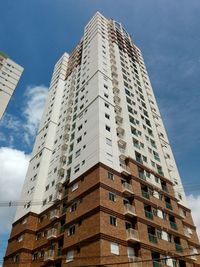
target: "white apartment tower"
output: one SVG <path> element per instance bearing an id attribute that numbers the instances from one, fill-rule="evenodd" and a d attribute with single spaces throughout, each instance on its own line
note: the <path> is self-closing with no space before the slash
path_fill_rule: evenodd
<path id="1" fill-rule="evenodd" d="M 120 228 L 121 221 L 126 223 L 126 228 L 120 229 L 115 233 L 102 228 L 106 220 L 101 223 L 97 231 L 104 243 L 111 242 L 111 255 L 123 255 L 119 252 L 127 247 L 128 263 L 135 259 L 146 259 L 144 255 L 151 255 L 153 263 L 144 263 L 136 266 L 161 266 L 163 256 L 168 249 L 168 256 L 173 249 L 168 237 L 172 234 L 177 253 L 183 253 L 182 247 L 186 244 L 189 248 L 189 253 L 198 251 L 199 245 L 192 219 L 187 219 L 186 213 L 190 214 L 182 184 L 149 78 L 140 49 L 135 44 L 122 24 L 112 19 L 108 19 L 97 12 L 85 27 L 83 37 L 71 54 L 65 53 L 55 65 L 43 115 L 35 142 L 20 200 L 25 205 L 18 207 L 5 260 L 5 267 L 11 256 L 20 264 L 20 254 L 17 249 L 10 251 L 9 244 L 13 242 L 15 235 L 22 236 L 25 240 L 27 228 L 16 234 L 14 229 L 21 223 L 38 219 L 40 223 L 47 216 L 49 220 L 48 226 L 30 226 L 37 240 L 39 233 L 45 229 L 49 231 L 63 226 L 69 232 L 61 238 L 57 233 L 53 242 L 55 248 L 62 249 L 61 258 L 57 258 L 52 249 L 45 242 L 43 254 L 36 243 L 29 249 L 30 261 L 37 262 L 39 255 L 51 266 L 80 266 L 72 260 L 80 255 L 80 247 L 73 249 L 77 243 L 83 248 L 90 247 L 89 237 L 83 237 L 84 229 L 78 234 L 79 242 L 74 239 L 74 245 L 69 236 L 76 234 L 78 227 L 86 227 L 83 223 L 77 226 L 77 220 L 82 217 L 85 209 L 84 219 L 99 208 L 99 221 L 109 214 L 110 224 Z M 193 256 L 186 259 L 170 258 L 166 260 L 168 266 L 192 266 L 197 258 Z M 83 198 L 86 202 L 93 190 L 99 190 L 96 196 L 99 200 L 99 205 L 92 207 L 89 214 L 88 207 L 97 200 L 92 195 L 86 206 L 77 210 Z M 133 243 L 123 235 L 123 231 L 130 232 L 130 228 L 138 236 Z M 160 228 L 162 242 L 152 242 L 158 239 L 156 227 Z M 114 200 L 119 201 L 119 207 L 115 206 L 111 207 L 109 201 Z M 104 170 L 108 170 L 108 180 L 104 180 Z M 78 212 L 75 218 L 69 219 L 74 210 Z M 59 219 L 64 208 L 66 219 Z M 54 227 L 51 221 L 55 216 L 57 221 Z M 95 171 L 98 165 L 98 174 L 89 175 Z M 108 190 L 109 197 L 107 201 L 106 195 Z M 149 238 L 145 238 L 145 230 Z M 122 211 L 118 209 L 123 204 Z M 168 217 L 169 229 L 166 223 Z M 40 261 L 37 266 L 43 266 Z M 77 202 L 78 197 L 81 201 Z"/>
<path id="2" fill-rule="evenodd" d="M 23 68 L 12 60 L 4 53 L 0 51 L 0 119 L 1 119 L 10 100 L 16 87 L 19 80 L 23 71 Z"/>

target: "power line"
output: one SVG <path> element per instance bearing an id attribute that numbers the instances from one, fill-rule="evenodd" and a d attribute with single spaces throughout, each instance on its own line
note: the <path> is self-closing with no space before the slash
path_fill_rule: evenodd
<path id="1" fill-rule="evenodd" d="M 159 258 L 138 260 L 120 262 L 99 264 L 82 265 L 78 265 L 79 267 L 96 266 L 106 266 L 124 264 L 136 263 L 153 262 L 161 262 L 165 260 L 174 259 L 180 259 L 193 256 L 199 256 L 200 254 L 200 253 L 192 253 L 194 254 L 190 254 L 175 256 L 168 256 Z M 20 263 L 22 264 L 35 262 L 33 261 L 31 261 L 28 259 L 21 260 L 23 259 L 20 260 L 16 262 L 9 262 L 9 264 L 13 264 Z M 90 257 L 84 257 L 86 259 L 103 258 L 107 256 L 95 256 L 97 257 L 92 256 Z M 82 257 L 75 257 L 74 256 L 73 260 L 80 260 L 84 258 Z M 44 262 L 44 260 L 40 259 L 42 260 L 35 260 L 36 263 L 37 262 Z M 109 257 L 113 257 L 113 255 L 109 255 Z M 1 260 L 0 261 L 2 263 L 5 261 Z M 128 257 L 128 255 L 124 255 L 124 256 Z M 118 255 L 121 256 L 123 256 L 122 255 Z"/>

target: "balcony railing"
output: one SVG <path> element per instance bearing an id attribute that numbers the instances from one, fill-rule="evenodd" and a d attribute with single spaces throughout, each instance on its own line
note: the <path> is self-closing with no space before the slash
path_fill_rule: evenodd
<path id="1" fill-rule="evenodd" d="M 127 176 L 129 176 L 131 174 L 130 169 L 127 165 L 121 162 L 120 161 L 120 166 L 122 169 L 122 173 Z"/>
<path id="2" fill-rule="evenodd" d="M 174 222 L 170 221 L 170 224 L 171 228 L 175 229 L 176 231 L 178 229 L 177 224 Z"/>
<path id="3" fill-rule="evenodd" d="M 183 249 L 181 245 L 176 243 L 175 244 L 176 251 L 181 252 L 183 252 Z"/>
<path id="4" fill-rule="evenodd" d="M 153 220 L 153 213 L 146 210 L 145 211 L 145 216 L 149 219 Z"/>
<path id="5" fill-rule="evenodd" d="M 48 229 L 47 235 L 47 239 L 50 239 L 58 237 L 57 236 L 57 229 L 53 228 L 49 230 Z"/>
<path id="6" fill-rule="evenodd" d="M 60 234 L 64 232 L 65 230 L 65 226 L 63 224 L 60 228 Z"/>
<path id="7" fill-rule="evenodd" d="M 168 189 L 166 185 L 162 185 L 162 190 L 166 192 L 168 192 Z"/>
<path id="8" fill-rule="evenodd" d="M 142 267 L 142 259 L 140 257 L 132 256 L 133 257 L 129 257 L 129 263 L 130 261 L 129 266 L 130 267 Z"/>
<path id="9" fill-rule="evenodd" d="M 167 202 L 166 203 L 166 208 L 167 208 L 172 210 L 172 206 L 171 203 Z"/>
<path id="10" fill-rule="evenodd" d="M 146 177 L 144 173 L 140 172 L 139 173 L 139 178 L 144 179 L 142 180 L 146 180 Z"/>
<path id="11" fill-rule="evenodd" d="M 59 216 L 60 211 L 57 209 L 53 210 L 50 212 L 50 220 L 55 219 L 53 218 L 58 218 Z"/>
<path id="12" fill-rule="evenodd" d="M 47 250 L 46 252 L 45 250 L 44 257 L 44 261 L 53 260 L 54 260 L 54 250 Z"/>
<path id="13" fill-rule="evenodd" d="M 142 196 L 148 199 L 150 198 L 149 192 L 142 190 L 141 189 L 142 195 Z"/>
<path id="14" fill-rule="evenodd" d="M 55 194 L 53 199 L 55 202 L 61 200 L 62 198 L 62 194 L 58 192 L 55 193 L 57 194 Z"/>
<path id="15" fill-rule="evenodd" d="M 134 194 L 133 190 L 132 185 L 126 182 L 125 181 L 122 185 L 122 189 L 123 193 L 125 193 L 129 195 L 133 195 Z"/>
<path id="16" fill-rule="evenodd" d="M 161 263 L 157 261 L 153 261 L 153 267 L 162 267 L 162 263 Z"/>
<path id="17" fill-rule="evenodd" d="M 136 216 L 135 207 L 129 204 L 125 204 L 124 208 L 125 206 L 125 209 L 124 214 L 132 217 Z"/>
<path id="18" fill-rule="evenodd" d="M 128 229 L 127 230 L 127 240 L 135 242 L 138 242 L 139 240 L 139 238 L 138 231 L 134 229 L 130 228 Z"/>
<path id="19" fill-rule="evenodd" d="M 63 248 L 61 247 L 59 248 L 58 248 L 57 252 L 57 256 L 62 256 L 62 252 Z"/>
<path id="20" fill-rule="evenodd" d="M 150 233 L 148 234 L 149 236 L 149 241 L 153 243 L 158 243 L 157 238 L 157 236 Z"/>

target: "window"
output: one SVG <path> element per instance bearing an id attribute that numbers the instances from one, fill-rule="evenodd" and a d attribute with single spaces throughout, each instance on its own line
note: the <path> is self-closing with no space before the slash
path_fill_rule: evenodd
<path id="1" fill-rule="evenodd" d="M 110 216 L 110 224 L 114 226 L 117 226 L 117 218 L 112 216 Z"/>
<path id="2" fill-rule="evenodd" d="M 116 194 L 115 194 L 111 192 L 109 192 L 109 200 L 113 201 L 114 203 L 116 200 Z"/>
<path id="3" fill-rule="evenodd" d="M 75 251 L 71 250 L 67 252 L 66 258 L 66 262 L 70 262 L 73 261 L 74 253 L 74 252 Z"/>
<path id="4" fill-rule="evenodd" d="M 82 124 L 78 127 L 78 131 L 80 131 L 82 128 Z"/>
<path id="5" fill-rule="evenodd" d="M 108 172 L 108 178 L 112 180 L 114 180 L 114 174 L 110 172 Z"/>
<path id="6" fill-rule="evenodd" d="M 76 157 L 78 157 L 81 153 L 81 149 L 80 149 L 76 151 L 75 156 Z"/>
<path id="7" fill-rule="evenodd" d="M 81 142 L 82 138 L 82 136 L 81 136 L 77 139 L 77 143 Z"/>
<path id="8" fill-rule="evenodd" d="M 106 113 L 105 114 L 105 118 L 110 119 L 110 115 Z"/>
<path id="9" fill-rule="evenodd" d="M 109 104 L 105 103 L 105 107 L 108 108 L 109 108 Z"/>
<path id="10" fill-rule="evenodd" d="M 110 132 L 111 128 L 110 127 L 106 125 L 105 128 L 106 130 Z"/>
<path id="11" fill-rule="evenodd" d="M 69 227 L 68 232 L 68 236 L 74 235 L 75 233 L 75 225 L 73 225 Z"/>
<path id="12" fill-rule="evenodd" d="M 70 210 L 70 212 L 72 212 L 76 210 L 77 208 L 77 202 L 76 202 L 72 204 Z"/>
<path id="13" fill-rule="evenodd" d="M 106 138 L 106 144 L 110 146 L 112 146 L 112 140 L 108 138 Z"/>
<path id="14" fill-rule="evenodd" d="M 117 255 L 119 255 L 119 245 L 116 243 L 111 242 L 110 245 L 111 249 L 111 253 Z"/>
<path id="15" fill-rule="evenodd" d="M 76 190 L 77 188 L 78 190 L 78 183 L 76 183 L 72 185 L 71 190 L 72 192 Z"/>

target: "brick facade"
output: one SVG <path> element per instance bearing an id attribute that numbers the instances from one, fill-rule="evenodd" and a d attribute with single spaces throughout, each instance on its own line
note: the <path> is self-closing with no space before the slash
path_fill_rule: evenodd
<path id="1" fill-rule="evenodd" d="M 127 267 L 170 266 L 158 259 L 164 257 L 172 257 L 177 260 L 176 266 L 185 267 L 200 266 L 200 260 L 198 256 L 184 256 L 192 254 L 192 247 L 200 248 L 199 242 L 189 209 L 181 206 L 175 197 L 172 183 L 163 177 L 159 176 L 165 185 L 164 190 L 139 177 L 138 168 L 145 168 L 132 159 L 128 159 L 127 164 L 130 171 L 119 173 L 100 163 L 70 184 L 66 181 L 62 186 L 62 192 L 63 198 L 55 203 L 43 213 L 38 215 L 33 213 L 28 214 L 13 224 L 3 267 L 17 267 L 28 266 L 32 267 L 47 266 L 67 266 L 71 267 L 80 266 L 122 266 Z M 165 213 L 165 219 L 158 217 L 158 211 Z M 119 251 L 115 253 L 111 252 L 111 245 Z M 132 251 L 133 255 L 128 256 L 127 247 Z M 159 193 L 159 197 L 155 197 L 155 192 Z M 168 239 L 163 238 L 164 232 Z M 171 202 L 166 204 L 166 199 Z M 190 229 L 189 233 L 185 229 Z"/>

